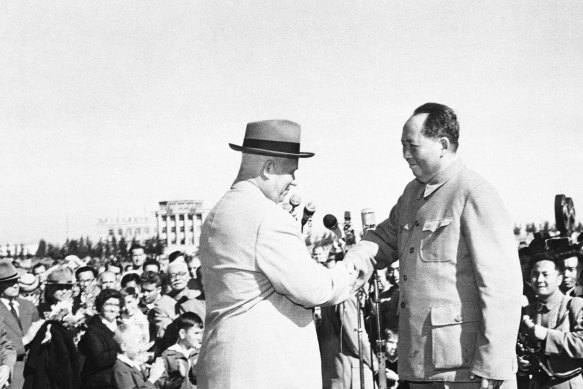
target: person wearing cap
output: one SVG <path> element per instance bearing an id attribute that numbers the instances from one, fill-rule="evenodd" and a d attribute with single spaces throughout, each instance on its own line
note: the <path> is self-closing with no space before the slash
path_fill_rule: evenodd
<path id="1" fill-rule="evenodd" d="M 20 287 L 19 280 L 20 276 L 15 268 L 9 259 L 2 259 L 0 262 L 0 317 L 3 318 L 8 337 L 15 346 L 17 359 L 12 377 L 12 381 L 8 388 L 20 389 L 24 383 L 24 378 L 23 374 L 26 351 L 25 347 L 32 339 L 42 324 L 40 320 L 38 310 L 32 303 L 19 297 L 19 291 Z M 31 275 L 34 280 L 36 278 Z"/>
<path id="2" fill-rule="evenodd" d="M 19 282 L 19 297 L 30 302 L 36 307 L 39 305 L 40 295 L 40 283 L 37 277 L 30 273 L 25 273 L 20 277 Z"/>
<path id="3" fill-rule="evenodd" d="M 346 258 L 372 258 L 380 268 L 398 260 L 400 268 L 399 297 L 399 378 L 411 381 L 411 388 L 476 388 L 515 387 L 516 358 L 515 348 L 522 303 L 522 286 L 520 268 L 512 222 L 495 188 L 476 173 L 466 168 L 458 156 L 459 126 L 456 113 L 444 104 L 428 103 L 417 108 L 404 125 L 401 136 L 403 156 L 415 177 L 406 187 L 387 219 L 368 231 L 362 240 L 346 254 Z"/>
<path id="4" fill-rule="evenodd" d="M 286 120 L 268 120 L 248 124 L 242 146 L 230 144 L 231 149 L 243 152 L 239 172 L 231 188 L 209 213 L 202 227 L 199 251 L 207 310 L 204 335 L 197 368 L 199 388 L 296 388 L 306 389 L 322 387 L 321 362 L 312 308 L 324 304 L 335 305 L 347 299 L 353 290 L 361 286 L 372 273 L 371 260 L 343 261 L 330 270 L 313 261 L 305 245 L 299 223 L 279 205 L 295 185 L 299 158 L 313 157 L 313 153 L 300 151 L 300 125 Z"/>

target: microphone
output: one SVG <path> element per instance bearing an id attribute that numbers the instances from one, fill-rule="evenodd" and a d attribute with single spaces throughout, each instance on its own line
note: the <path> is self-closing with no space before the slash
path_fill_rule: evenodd
<path id="1" fill-rule="evenodd" d="M 361 211 L 361 216 L 363 231 L 364 233 L 370 229 L 374 229 L 376 225 L 375 214 L 373 210 L 369 208 L 366 208 Z"/>
<path id="2" fill-rule="evenodd" d="M 295 194 L 294 194 L 290 197 L 289 202 L 290 206 L 291 204 L 291 209 L 290 213 L 292 213 L 300 204 L 301 203 L 301 199 L 299 195 Z"/>
<path id="3" fill-rule="evenodd" d="M 302 228 L 309 220 L 310 220 L 315 212 L 316 208 L 315 204 L 313 202 L 309 202 L 304 206 L 303 215 L 301 221 Z"/>
<path id="4" fill-rule="evenodd" d="M 339 240 L 343 240 L 343 234 L 340 228 L 339 228 L 337 219 L 334 215 L 330 214 L 327 214 L 323 219 L 323 223 L 326 228 L 331 231 L 336 235 Z"/>

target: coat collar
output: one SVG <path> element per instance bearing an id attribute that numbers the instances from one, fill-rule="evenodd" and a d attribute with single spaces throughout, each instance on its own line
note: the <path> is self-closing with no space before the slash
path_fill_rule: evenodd
<path id="1" fill-rule="evenodd" d="M 417 199 L 426 198 L 446 183 L 460 171 L 464 168 L 464 164 L 459 157 L 454 161 L 445 169 L 440 172 L 434 177 L 426 184 L 421 184 L 417 194 Z"/>

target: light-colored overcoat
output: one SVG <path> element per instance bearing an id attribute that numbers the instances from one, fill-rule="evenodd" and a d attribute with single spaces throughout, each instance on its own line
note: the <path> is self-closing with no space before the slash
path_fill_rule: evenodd
<path id="1" fill-rule="evenodd" d="M 356 276 L 342 263 L 330 270 L 315 263 L 307 251 L 298 223 L 291 215 L 269 199 L 251 182 L 243 181 L 234 185 L 211 211 L 204 223 L 200 240 L 200 259 L 207 305 L 206 325 L 197 367 L 199 388 L 253 388 L 275 388 L 320 389 L 322 384 L 319 348 L 311 308 L 318 305 L 339 303 L 349 297 Z"/>

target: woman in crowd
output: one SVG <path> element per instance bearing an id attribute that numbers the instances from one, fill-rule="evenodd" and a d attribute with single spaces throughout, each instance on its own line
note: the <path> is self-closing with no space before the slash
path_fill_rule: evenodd
<path id="1" fill-rule="evenodd" d="M 81 374 L 81 387 L 87 389 L 114 389 L 113 376 L 113 367 L 115 363 L 118 351 L 118 346 L 114 339 L 114 334 L 116 329 L 122 303 L 122 297 L 119 291 L 111 289 L 106 289 L 101 291 L 95 300 L 95 308 L 98 313 L 90 319 L 87 330 L 81 339 L 78 346 L 84 362 Z"/>

